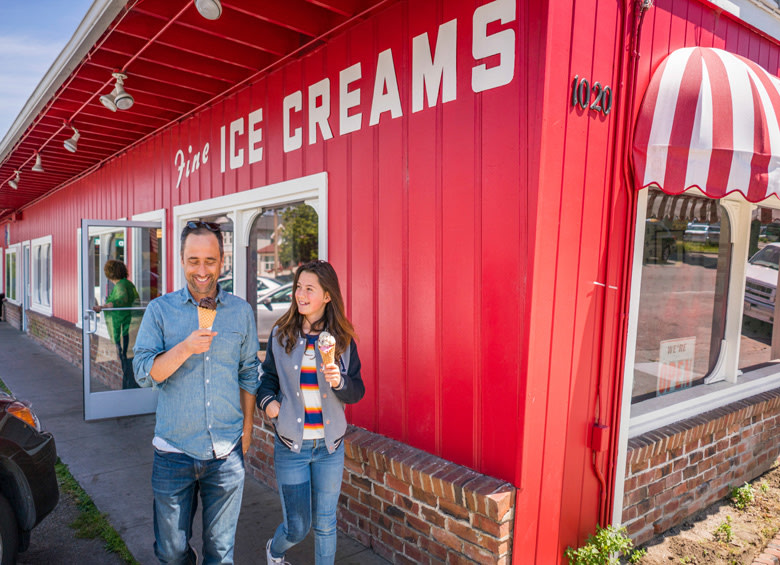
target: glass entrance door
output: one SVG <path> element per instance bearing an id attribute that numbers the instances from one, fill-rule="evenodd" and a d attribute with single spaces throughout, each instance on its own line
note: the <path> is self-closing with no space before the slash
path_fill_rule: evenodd
<path id="1" fill-rule="evenodd" d="M 148 303 L 163 293 L 162 282 L 161 224 L 157 222 L 82 220 L 81 241 L 81 268 L 83 323 L 84 413 L 87 420 L 151 413 L 156 409 L 157 391 L 150 388 L 139 389 L 132 374 L 133 348 L 142 317 Z"/>

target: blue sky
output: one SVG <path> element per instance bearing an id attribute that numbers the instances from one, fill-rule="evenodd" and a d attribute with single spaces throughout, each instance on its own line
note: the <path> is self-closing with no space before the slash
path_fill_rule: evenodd
<path id="1" fill-rule="evenodd" d="M 92 0 L 0 0 L 0 140 L 4 137 L 32 93 L 73 34 L 90 7 Z"/>

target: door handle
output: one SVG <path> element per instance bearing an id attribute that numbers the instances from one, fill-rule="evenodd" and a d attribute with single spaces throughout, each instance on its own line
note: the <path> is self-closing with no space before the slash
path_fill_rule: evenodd
<path id="1" fill-rule="evenodd" d="M 97 326 L 98 328 L 97 319 L 97 313 L 92 310 L 86 310 L 84 315 L 84 319 L 87 325 L 86 334 L 93 334 L 97 332 Z"/>

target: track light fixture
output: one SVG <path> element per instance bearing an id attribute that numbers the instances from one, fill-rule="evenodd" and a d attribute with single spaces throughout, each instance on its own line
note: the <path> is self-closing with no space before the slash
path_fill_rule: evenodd
<path id="1" fill-rule="evenodd" d="M 132 96 L 124 90 L 123 82 L 127 77 L 126 75 L 120 72 L 115 72 L 111 74 L 116 80 L 115 86 L 111 93 L 100 97 L 101 103 L 107 108 L 112 111 L 121 110 L 126 110 L 133 106 L 134 100 Z"/>
<path id="2" fill-rule="evenodd" d="M 20 180 L 20 171 L 16 170 L 15 172 L 16 174 L 15 178 L 9 181 L 8 182 L 8 183 L 14 190 L 18 189 L 18 184 Z"/>
<path id="3" fill-rule="evenodd" d="M 45 172 L 42 166 L 41 156 L 39 152 L 36 152 L 36 159 L 35 163 L 32 167 L 31 170 L 35 172 Z"/>
<path id="4" fill-rule="evenodd" d="M 73 153 L 77 152 L 77 144 L 80 137 L 79 131 L 73 126 L 66 122 L 66 126 L 70 127 L 74 132 L 72 137 L 64 141 L 64 147 L 69 151 Z"/>
<path id="5" fill-rule="evenodd" d="M 222 15 L 222 8 L 220 0 L 195 0 L 195 4 L 198 11 L 203 17 L 209 20 L 216 20 Z"/>

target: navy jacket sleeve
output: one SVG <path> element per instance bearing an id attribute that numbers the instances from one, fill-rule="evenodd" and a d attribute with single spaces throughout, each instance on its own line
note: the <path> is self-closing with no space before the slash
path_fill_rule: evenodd
<path id="1" fill-rule="evenodd" d="M 276 400 L 280 391 L 279 378 L 276 367 L 274 355 L 274 348 L 275 332 L 272 332 L 266 347 L 266 356 L 261 366 L 262 373 L 260 379 L 260 385 L 257 391 L 256 400 L 256 405 L 262 412 L 272 400 Z"/>
<path id="2" fill-rule="evenodd" d="M 343 402 L 347 404 L 353 404 L 362 399 L 365 393 L 365 387 L 361 375 L 361 363 L 354 340 L 350 343 L 349 367 L 344 368 L 342 359 L 339 363 L 342 377 L 342 384 L 341 388 L 333 389 L 336 396 Z"/>

